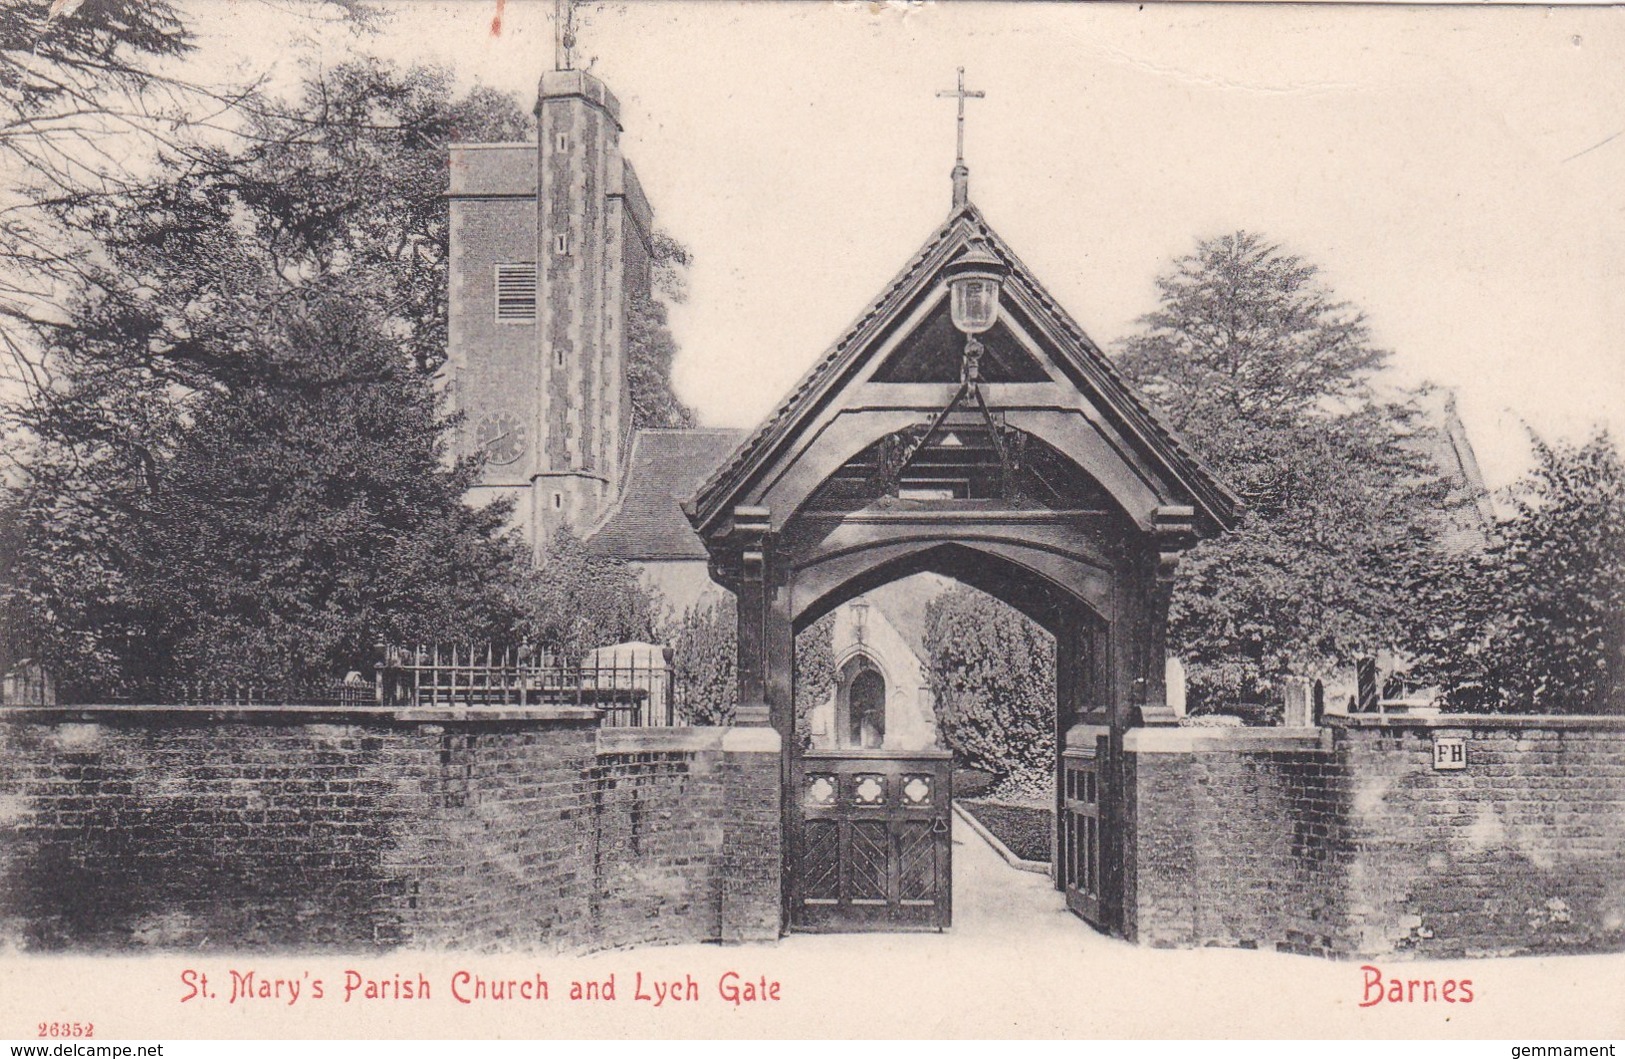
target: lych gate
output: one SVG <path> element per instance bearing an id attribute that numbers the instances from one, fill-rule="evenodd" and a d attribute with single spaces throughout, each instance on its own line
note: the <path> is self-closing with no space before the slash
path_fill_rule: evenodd
<path id="1" fill-rule="evenodd" d="M 1163 639 L 1172 574 L 1181 549 L 1231 523 L 1236 503 L 1123 384 L 1100 351 L 1049 296 L 964 196 L 963 173 L 956 173 L 956 206 L 947 221 L 880 297 L 686 506 L 711 555 L 712 575 L 738 595 L 739 724 L 772 724 L 784 742 L 785 916 L 789 929 L 939 929 L 949 922 L 948 806 L 951 783 L 946 752 L 894 754 L 849 738 L 841 749 L 813 751 L 797 742 L 793 695 L 796 633 L 848 599 L 900 577 L 931 570 L 983 590 L 1041 623 L 1056 638 L 1056 884 L 1067 891 L 1069 906 L 1103 930 L 1122 931 L 1122 827 L 1117 768 L 1126 727 L 1172 720 L 1165 707 Z M 851 726 L 853 689 L 840 716 Z"/>

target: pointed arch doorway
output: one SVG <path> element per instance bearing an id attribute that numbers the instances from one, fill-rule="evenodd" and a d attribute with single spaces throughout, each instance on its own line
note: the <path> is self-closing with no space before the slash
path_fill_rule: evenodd
<path id="1" fill-rule="evenodd" d="M 878 693 L 881 677 L 859 654 L 845 663 L 838 674 L 837 695 L 849 683 L 846 713 L 838 707 L 835 746 L 817 747 L 794 741 L 788 749 L 786 898 L 788 926 L 802 931 L 944 929 L 952 924 L 952 754 L 944 746 L 922 748 L 875 738 L 879 726 L 854 724 L 866 684 Z M 796 580 L 805 591 L 792 617 L 792 633 L 801 632 L 856 595 L 926 572 L 981 590 L 1035 621 L 1056 639 L 1054 738 L 1062 746 L 1068 729 L 1084 718 L 1106 725 L 1106 713 L 1097 706 L 1110 630 L 1097 611 L 1110 587 L 1100 568 L 1089 563 L 1056 564 L 1044 575 L 1018 559 L 1026 549 L 1012 540 L 1001 546 L 934 539 L 930 533 L 912 541 L 892 535 L 830 559 L 812 561 L 798 569 Z M 1062 889 L 1092 879 L 1089 909 L 1097 910 L 1102 856 L 1098 846 L 1089 857 L 1074 854 L 1064 862 L 1095 866 L 1092 874 L 1058 876 Z M 1072 588 L 1053 577 L 1066 576 Z"/>
<path id="2" fill-rule="evenodd" d="M 835 728 L 838 745 L 846 748 L 879 749 L 884 745 L 886 730 L 887 683 L 883 674 L 868 654 L 860 651 L 842 665 L 836 680 L 836 715 Z"/>
<path id="3" fill-rule="evenodd" d="M 1054 879 L 1073 910 L 1102 930 L 1121 934 L 1133 884 L 1123 869 L 1126 834 L 1132 823 L 1121 767 L 1123 733 L 1132 725 L 1171 722 L 1163 693 L 1165 610 L 1180 551 L 1233 521 L 1235 502 L 1125 388 L 1105 358 L 1021 264 L 969 203 L 963 203 L 855 325 L 684 507 L 711 555 L 712 576 L 738 596 L 738 724 L 772 724 L 782 738 L 783 924 L 795 930 L 945 929 L 951 922 L 950 755 L 859 745 L 815 751 L 801 742 L 794 717 L 795 634 L 853 596 L 913 573 L 934 572 L 980 589 L 1034 619 L 1056 638 Z M 967 343 L 949 320 L 949 278 L 990 262 L 1007 273 L 996 317 L 977 342 Z"/>

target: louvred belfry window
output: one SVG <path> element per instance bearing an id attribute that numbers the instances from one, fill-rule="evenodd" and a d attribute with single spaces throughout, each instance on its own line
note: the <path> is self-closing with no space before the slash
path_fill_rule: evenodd
<path id="1" fill-rule="evenodd" d="M 537 273 L 535 263 L 496 264 L 496 317 L 499 322 L 518 323 L 535 322 L 537 313 Z"/>

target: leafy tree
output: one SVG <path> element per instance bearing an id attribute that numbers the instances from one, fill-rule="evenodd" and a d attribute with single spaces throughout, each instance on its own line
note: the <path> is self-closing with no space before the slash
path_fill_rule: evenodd
<path id="1" fill-rule="evenodd" d="M 934 697 L 939 733 L 963 765 L 993 773 L 1008 787 L 1052 784 L 1055 748 L 1055 696 L 1054 641 L 1039 625 L 989 595 L 959 585 L 933 599 L 926 607 L 924 645 L 927 655 L 928 682 Z"/>
<path id="2" fill-rule="evenodd" d="M 0 171 L 11 177 L 0 190 L 0 380 L 37 399 L 49 396 L 55 383 L 51 366 L 43 361 L 40 332 L 63 322 L 58 307 L 64 293 L 84 284 L 86 264 L 95 263 L 95 233 L 66 222 L 61 211 L 93 202 L 111 202 L 149 185 L 153 164 L 161 158 L 181 166 L 201 161 L 201 145 L 241 134 L 237 119 L 271 101 L 248 86 L 217 85 L 193 76 L 179 63 L 195 49 L 186 5 L 163 0 L 0 0 Z M 277 6 L 291 17 L 337 18 L 365 27 L 372 11 L 357 0 L 292 0 Z"/>
<path id="3" fill-rule="evenodd" d="M 635 568 L 624 561 L 591 552 L 576 535 L 563 531 L 555 534 L 541 563 L 520 567 L 514 596 L 520 616 L 514 629 L 517 636 L 566 664 L 576 664 L 592 649 L 617 643 L 653 641 L 663 604 L 657 594 L 643 585 Z"/>
<path id="4" fill-rule="evenodd" d="M 1445 489 L 1414 436 L 1426 428 L 1413 397 L 1379 400 L 1370 383 L 1388 356 L 1373 345 L 1363 313 L 1334 298 L 1313 266 L 1252 234 L 1241 232 L 1202 242 L 1158 281 L 1160 305 L 1117 350 L 1117 364 L 1206 463 L 1241 497 L 1247 508 L 1238 528 L 1195 548 L 1182 563 L 1170 615 L 1170 647 L 1187 661 L 1192 699 L 1205 708 L 1268 697 L 1284 676 L 1320 674 L 1402 640 L 1414 586 L 1438 560 L 1435 544 Z"/>
<path id="5" fill-rule="evenodd" d="M 100 506 L 101 493 L 80 485 L 118 472 L 111 459 L 53 463 L 54 473 L 0 495 L 0 666 L 7 666 L 26 656 L 44 663 L 56 679 L 60 694 L 68 701 L 102 698 L 121 683 L 125 622 L 140 598 L 122 564 L 132 553 L 132 505 L 117 503 Z M 137 469 L 128 468 L 128 489 L 137 490 Z"/>
<path id="6" fill-rule="evenodd" d="M 401 74 L 377 62 L 361 61 L 313 76 L 288 114 L 264 103 L 247 118 L 258 134 L 247 142 L 199 149 L 165 168 L 161 178 L 116 194 L 64 198 L 52 206 L 63 228 L 96 236 L 95 252 L 80 259 L 63 318 L 41 330 L 41 382 L 9 407 L 31 444 L 11 448 L 31 454 L 19 474 L 63 487 L 101 489 L 96 508 L 131 499 L 117 470 L 129 466 L 151 471 L 174 447 L 177 425 L 189 421 L 193 404 L 215 394 L 258 384 L 268 336 L 294 318 L 312 290 L 365 305 L 419 373 L 438 365 L 444 343 L 445 214 L 443 138 L 513 135 L 524 119 L 513 100 L 485 92 L 454 100 L 445 73 L 416 70 Z M 62 476 L 52 466 L 61 461 L 116 469 L 112 476 Z"/>
<path id="7" fill-rule="evenodd" d="M 681 304 L 686 298 L 685 272 L 691 261 L 690 252 L 668 234 L 655 232 L 651 257 L 652 285 L 647 289 L 633 287 L 628 300 L 628 374 L 633 426 L 647 428 L 687 428 L 696 424 L 695 414 L 675 394 L 670 373 L 678 349 L 668 326 L 668 304 Z"/>
<path id="8" fill-rule="evenodd" d="M 837 681 L 833 640 L 835 612 L 830 611 L 796 636 L 794 685 L 795 729 L 801 746 L 807 749 L 811 744 L 811 711 L 819 705 L 830 700 L 836 689 Z"/>
<path id="9" fill-rule="evenodd" d="M 1444 681 L 1451 709 L 1546 713 L 1625 714 L 1625 471 L 1616 442 L 1607 431 L 1600 431 L 1583 443 L 1550 443 L 1534 437 L 1535 467 L 1509 492 L 1513 516 L 1500 525 L 1496 541 L 1486 552 L 1461 556 L 1445 566 L 1428 583 L 1429 615 L 1437 616 L 1414 641 L 1423 671 Z"/>
<path id="10" fill-rule="evenodd" d="M 37 657 L 100 688 L 170 675 L 132 661 L 156 654 L 211 675 L 236 662 L 292 677 L 335 664 L 355 665 L 374 638 L 471 638 L 501 618 L 487 591 L 509 560 L 493 539 L 504 521 L 499 507 L 470 518 L 461 503 L 469 469 L 444 470 L 439 438 L 451 424 L 438 410 L 429 375 L 443 342 L 444 136 L 514 133 L 519 108 L 503 96 L 452 101 L 445 75 L 362 62 L 307 82 L 299 118 L 253 117 L 264 135 L 244 152 L 215 148 L 122 197 L 64 203 L 61 217 L 100 236 L 67 321 L 45 332 L 53 384 L 20 409 L 33 443 L 15 496 L 6 618 Z M 431 576 L 443 582 L 420 590 L 413 582 Z"/>
<path id="11" fill-rule="evenodd" d="M 190 51 L 193 43 L 176 6 L 163 0 L 88 0 L 69 14 L 40 0 L 5 0 L 0 5 L 0 171 L 8 173 L 8 186 L 0 189 L 0 339 L 8 356 L 9 382 L 42 384 L 31 332 L 37 321 L 52 318 L 50 298 L 58 284 L 74 280 L 77 249 L 37 206 L 124 183 L 134 178 L 109 156 L 108 141 L 119 138 L 147 143 L 164 135 L 158 115 L 171 86 L 153 67 Z"/>
<path id="12" fill-rule="evenodd" d="M 71 694 L 161 695 L 175 683 L 192 680 L 294 685 L 365 665 L 378 642 L 426 642 L 489 635 L 511 621 L 507 574 L 515 552 L 501 537 L 508 512 L 502 505 L 476 510 L 461 499 L 476 470 L 470 463 L 447 467 L 436 395 L 374 319 L 345 298 L 313 301 L 268 335 L 258 379 L 199 396 L 170 450 L 114 498 L 104 488 L 28 490 L 21 499 L 22 547 L 4 581 L 7 632 L 55 671 Z"/>
<path id="13" fill-rule="evenodd" d="M 166 178 L 117 197 L 65 202 L 57 209 L 65 225 L 96 234 L 102 253 L 82 269 L 81 310 L 53 338 L 56 362 L 78 360 L 159 380 L 183 393 L 233 384 L 257 329 L 309 288 L 340 283 L 382 318 L 419 371 L 432 372 L 444 356 L 448 234 L 446 202 L 447 142 L 522 136 L 527 120 L 514 99 L 485 89 L 454 99 L 448 71 L 415 67 L 403 72 L 376 60 L 362 59 L 311 74 L 286 112 L 265 105 L 249 112 L 247 143 L 199 150 L 195 159 L 169 167 Z"/>
<path id="14" fill-rule="evenodd" d="M 730 594 L 690 605 L 663 626 L 659 634 L 663 642 L 671 648 L 675 699 L 684 723 L 703 726 L 732 724 L 737 699 L 737 618 L 735 598 Z"/>
<path id="15" fill-rule="evenodd" d="M 283 341 L 257 385 L 239 387 L 203 402 L 169 466 L 147 531 L 146 570 L 176 665 L 181 671 L 219 673 L 229 666 L 308 678 L 354 667 L 376 643 L 429 642 L 490 636 L 509 620 L 505 574 L 513 552 L 501 539 L 508 512 L 500 505 L 475 511 L 462 500 L 476 473 L 469 462 L 447 469 L 443 441 L 447 424 L 431 388 L 402 358 L 386 327 L 343 298 L 315 302 L 280 331 Z"/>

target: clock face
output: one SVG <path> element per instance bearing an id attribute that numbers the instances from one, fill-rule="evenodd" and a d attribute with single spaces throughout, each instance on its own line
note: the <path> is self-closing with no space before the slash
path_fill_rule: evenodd
<path id="1" fill-rule="evenodd" d="M 519 459 L 525 452 L 525 429 L 523 423 L 516 416 L 507 413 L 486 416 L 479 422 L 475 436 L 476 444 L 489 463 L 500 465 L 509 464 Z"/>

